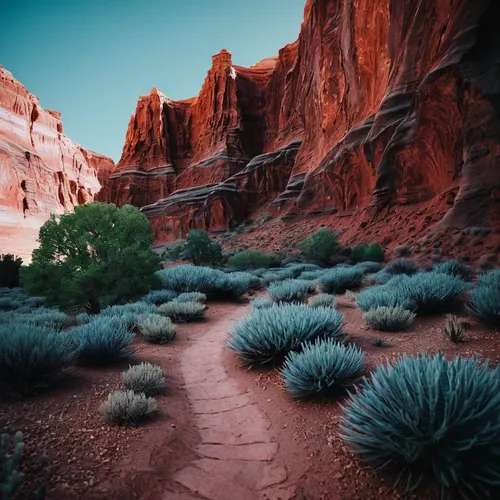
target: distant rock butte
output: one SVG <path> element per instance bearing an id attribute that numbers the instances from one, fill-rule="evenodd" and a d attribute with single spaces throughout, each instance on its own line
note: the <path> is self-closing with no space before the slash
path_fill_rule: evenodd
<path id="1" fill-rule="evenodd" d="M 223 231 L 264 210 L 290 219 L 319 214 L 351 218 L 350 226 L 360 230 L 381 217 L 397 217 L 394 207 L 417 207 L 447 199 L 445 215 L 422 226 L 423 231 L 498 224 L 500 207 L 500 37 L 495 21 L 493 0 L 458 0 L 451 2 L 427 0 L 308 0 L 298 41 L 283 48 L 275 58 L 266 59 L 247 69 L 233 64 L 230 52 L 223 50 L 215 56 L 198 97 L 184 101 L 172 101 L 155 88 L 146 96 L 141 97 L 129 124 L 122 156 L 100 197 L 116 204 L 131 203 L 142 208 L 150 219 L 158 242 L 168 241 L 195 227 Z"/>
<path id="2" fill-rule="evenodd" d="M 66 210 L 72 211 L 76 205 L 93 201 L 114 166 L 113 161 L 108 157 L 86 150 L 65 137 L 59 111 L 42 110 L 38 98 L 31 93 L 5 69 L 0 66 L 0 253 L 12 252 L 28 259 L 34 247 L 39 228 L 51 213 L 60 213 Z"/>

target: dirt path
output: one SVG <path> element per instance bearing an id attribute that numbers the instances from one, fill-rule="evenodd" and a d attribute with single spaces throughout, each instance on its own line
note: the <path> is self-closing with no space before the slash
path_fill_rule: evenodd
<path id="1" fill-rule="evenodd" d="M 249 392 L 239 386 L 228 374 L 223 364 L 223 353 L 226 348 L 227 334 L 233 324 L 249 311 L 247 307 L 236 306 L 226 310 L 224 315 L 215 322 L 184 351 L 181 360 L 181 371 L 185 381 L 187 394 L 201 441 L 194 452 L 199 456 L 174 474 L 173 479 L 189 490 L 190 494 L 167 493 L 163 500 L 187 500 L 191 498 L 203 498 L 213 500 L 251 500 L 255 499 L 286 500 L 292 498 L 295 490 L 285 466 L 277 457 L 279 446 L 271 430 L 271 423 Z"/>

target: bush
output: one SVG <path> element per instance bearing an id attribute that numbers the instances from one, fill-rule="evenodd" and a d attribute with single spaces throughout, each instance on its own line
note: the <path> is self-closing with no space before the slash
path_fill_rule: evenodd
<path id="1" fill-rule="evenodd" d="M 0 287 L 4 287 L 11 288 L 19 287 L 19 272 L 22 265 L 22 259 L 11 254 L 2 254 L 0 257 Z"/>
<path id="2" fill-rule="evenodd" d="M 176 334 L 175 326 L 172 323 L 170 318 L 157 314 L 146 314 L 139 316 L 137 322 L 137 327 L 145 340 L 152 343 L 159 344 L 165 344 L 171 341 L 175 338 Z"/>
<path id="3" fill-rule="evenodd" d="M 361 262 L 357 263 L 355 267 L 361 270 L 362 270 L 363 274 L 371 274 L 376 273 L 382 270 L 383 266 L 383 265 L 377 262 L 373 262 L 365 261 L 366 262 Z"/>
<path id="4" fill-rule="evenodd" d="M 393 253 L 397 258 L 408 257 L 410 256 L 412 252 L 411 247 L 405 244 L 404 245 L 400 245 L 395 247 L 394 246 Z"/>
<path id="5" fill-rule="evenodd" d="M 142 295 L 158 283 L 154 273 L 159 268 L 159 258 L 152 250 L 153 237 L 151 227 L 145 215 L 136 208 L 129 205 L 119 207 L 102 203 L 92 203 L 76 206 L 74 212 L 51 216 L 40 229 L 39 237 L 40 247 L 34 250 L 31 265 L 21 268 L 21 282 L 28 292 L 46 296 L 49 303 L 71 306 L 89 304 L 92 313 L 98 313 L 102 305 L 117 303 Z"/>
<path id="6" fill-rule="evenodd" d="M 107 422 L 111 424 L 128 425 L 136 424 L 146 419 L 151 418 L 154 413 L 157 409 L 156 401 L 152 398 L 147 396 L 143 393 L 136 393 L 130 389 L 126 391 L 114 391 L 109 394 L 106 402 L 101 407 L 101 412 Z"/>
<path id="7" fill-rule="evenodd" d="M 211 264 L 219 264 L 222 260 L 222 249 L 220 244 L 216 241 L 212 241 L 207 233 L 201 230 L 196 229 L 189 232 L 185 243 L 183 254 L 183 259 L 190 260 L 196 265 Z"/>
<path id="8" fill-rule="evenodd" d="M 20 472 L 20 465 L 24 449 L 24 445 L 22 433 L 18 431 L 12 437 L 10 433 L 2 433 L 0 443 L 0 492 L 2 500 L 9 500 L 12 496 L 24 477 L 24 474 Z"/>
<path id="9" fill-rule="evenodd" d="M 203 293 L 208 296 L 225 297 L 223 296 L 238 297 L 244 294 L 248 289 L 250 284 L 248 279 L 240 277 L 234 277 L 219 270 L 206 267 L 200 267 L 189 265 L 180 265 L 161 270 L 157 272 L 158 277 L 160 278 L 165 288 L 172 289 L 179 293 L 184 292 L 198 292 Z"/>
<path id="10" fill-rule="evenodd" d="M 456 316 L 454 315 L 447 315 L 446 321 L 444 329 L 445 334 L 452 342 L 456 343 L 460 342 L 464 340 L 465 322 Z"/>
<path id="11" fill-rule="evenodd" d="M 337 236 L 335 232 L 326 228 L 322 228 L 310 236 L 298 245 L 301 250 L 304 257 L 308 260 L 324 265 L 328 264 L 333 256 L 337 254 L 341 248 L 337 240 Z"/>
<path id="12" fill-rule="evenodd" d="M 63 335 L 56 332 L 53 328 L 15 322 L 7 324 L 0 325 L 0 381 L 13 386 L 17 386 L 23 390 L 40 383 L 47 383 L 73 362 L 73 351 L 66 343 Z"/>
<path id="13" fill-rule="evenodd" d="M 355 263 L 365 260 L 365 255 L 368 248 L 368 244 L 361 242 L 353 247 L 349 256 L 350 260 Z"/>
<path id="14" fill-rule="evenodd" d="M 38 326 L 44 326 L 52 328 L 59 331 L 64 329 L 74 323 L 74 319 L 67 314 L 55 309 L 50 309 L 41 307 L 36 309 L 31 309 L 28 313 L 18 314 L 15 317 L 15 321 L 21 323 L 27 323 Z"/>
<path id="15" fill-rule="evenodd" d="M 244 281 L 248 283 L 248 288 L 253 290 L 257 290 L 263 287 L 264 281 L 250 272 L 241 272 L 232 272 L 228 275 L 230 275 L 231 279 L 240 280 Z"/>
<path id="16" fill-rule="evenodd" d="M 316 271 L 306 271 L 301 273 L 299 277 L 300 279 L 307 280 L 318 280 L 325 272 L 324 268 Z"/>
<path id="17" fill-rule="evenodd" d="M 480 364 L 478 360 L 458 357 L 453 361 L 447 361 L 440 355 L 426 355 L 410 358 L 406 356 L 392 364 L 379 365 L 370 378 L 365 378 L 362 385 L 349 397 L 341 423 L 342 438 L 356 455 L 380 468 L 390 465 L 402 468 L 401 474 L 406 476 L 408 489 L 418 486 L 424 477 L 431 477 L 440 485 L 442 493 L 467 498 L 488 498 L 500 481 L 500 462 L 498 458 L 500 439 L 500 369 L 489 370 L 487 364 Z"/>
<path id="18" fill-rule="evenodd" d="M 377 330 L 384 331 L 400 331 L 405 329 L 414 321 L 416 314 L 409 310 L 406 310 L 399 307 L 376 307 L 378 308 L 371 309 L 363 314 L 363 320 L 371 327 Z"/>
<path id="19" fill-rule="evenodd" d="M 229 260 L 229 266 L 233 268 L 242 270 L 275 267 L 279 267 L 281 264 L 280 258 L 274 254 L 268 254 L 255 250 L 246 250 L 234 254 Z"/>
<path id="20" fill-rule="evenodd" d="M 305 272 L 323 272 L 322 268 L 314 264 L 306 263 L 290 263 L 285 266 L 285 269 L 291 272 L 294 278 L 298 278 Z"/>
<path id="21" fill-rule="evenodd" d="M 397 288 L 384 285 L 381 285 L 361 291 L 356 298 L 356 303 L 361 310 L 365 312 L 380 307 L 388 307 L 393 308 L 397 307 L 406 310 L 415 311 L 417 306 L 414 300 L 406 294 L 400 293 Z"/>
<path id="22" fill-rule="evenodd" d="M 500 284 L 496 285 L 492 284 L 482 284 L 480 279 L 479 286 L 469 294 L 469 302 L 467 306 L 468 311 L 479 320 L 492 327 L 496 327 L 500 326 Z M 488 283 L 488 278 L 485 278 L 482 283 Z"/>
<path id="23" fill-rule="evenodd" d="M 207 298 L 205 294 L 198 292 L 186 292 L 188 293 L 183 293 L 179 294 L 177 298 L 173 299 L 174 302 L 197 302 L 202 303 L 206 302 Z"/>
<path id="24" fill-rule="evenodd" d="M 382 347 L 386 346 L 386 344 L 384 340 L 380 338 L 376 338 L 371 341 L 371 345 L 375 347 Z"/>
<path id="25" fill-rule="evenodd" d="M 158 304 L 170 301 L 175 299 L 178 295 L 178 293 L 172 290 L 168 290 L 164 289 L 165 290 L 153 290 L 148 293 L 141 301 L 151 304 Z"/>
<path id="26" fill-rule="evenodd" d="M 293 279 L 294 275 L 293 271 L 285 268 L 281 269 L 278 268 L 263 274 L 262 278 L 264 282 L 268 283 L 272 283 L 276 281 L 281 281 L 289 279 Z"/>
<path id="27" fill-rule="evenodd" d="M 110 306 L 102 310 L 100 316 L 118 319 L 127 325 L 131 330 L 136 324 L 140 315 L 154 314 L 157 310 L 154 304 L 151 304 L 143 302 L 135 302 L 137 303 L 132 303 L 121 305 Z"/>
<path id="28" fill-rule="evenodd" d="M 416 274 L 419 270 L 417 264 L 411 259 L 402 258 L 390 261 L 385 267 L 383 272 L 389 275 L 396 275 L 400 274 L 411 275 Z"/>
<path id="29" fill-rule="evenodd" d="M 197 302 L 176 302 L 172 301 L 161 305 L 158 308 L 158 313 L 168 317 L 175 322 L 185 322 L 194 321 L 202 319 L 207 308 L 206 306 Z"/>
<path id="30" fill-rule="evenodd" d="M 272 307 L 275 303 L 271 300 L 263 298 L 257 298 L 251 302 L 251 305 L 254 310 Z"/>
<path id="31" fill-rule="evenodd" d="M 310 298 L 308 304 L 311 307 L 330 307 L 335 308 L 336 306 L 337 300 L 335 295 L 325 294 L 326 293 L 321 293 Z"/>
<path id="32" fill-rule="evenodd" d="M 363 369 L 364 355 L 361 350 L 353 346 L 347 347 L 333 339 L 323 339 L 313 343 L 305 342 L 301 352 L 290 352 L 285 361 L 281 374 L 287 391 L 297 398 L 303 398 L 318 395 L 327 395 L 339 389 L 350 386 L 360 375 Z"/>
<path id="33" fill-rule="evenodd" d="M 78 325 L 82 325 L 86 324 L 91 321 L 91 320 L 93 316 L 87 313 L 79 313 L 81 314 L 77 314 L 75 318 Z"/>
<path id="34" fill-rule="evenodd" d="M 363 271 L 354 267 L 348 268 L 339 268 L 337 267 L 326 272 L 319 280 L 322 286 L 323 291 L 329 293 L 342 293 L 349 289 L 349 290 L 357 288 L 361 285 L 363 277 Z"/>
<path id="35" fill-rule="evenodd" d="M 173 261 L 182 260 L 184 257 L 185 244 L 185 240 L 176 240 L 167 246 L 162 255 L 162 260 Z"/>
<path id="36" fill-rule="evenodd" d="M 136 392 L 143 393 L 147 396 L 153 396 L 164 391 L 166 381 L 164 373 L 160 366 L 154 365 L 148 362 L 144 362 L 138 365 L 132 366 L 126 371 L 122 373 L 122 378 L 125 388 Z"/>
<path id="37" fill-rule="evenodd" d="M 474 272 L 471 267 L 458 261 L 454 260 L 447 260 L 434 265 L 432 270 L 438 273 L 442 273 L 457 277 L 465 281 L 469 281 L 473 276 Z"/>
<path id="38" fill-rule="evenodd" d="M 364 260 L 374 262 L 382 262 L 384 259 L 384 252 L 382 248 L 379 244 L 375 243 L 371 243 L 367 248 L 364 255 Z"/>
<path id="39" fill-rule="evenodd" d="M 308 306 L 292 304 L 284 304 L 257 310 L 245 318 L 232 329 L 228 346 L 242 357 L 244 361 L 250 364 L 255 363 L 266 364 L 282 357 L 291 351 L 299 350 L 304 341 L 313 341 L 317 338 L 326 338 L 343 339 L 342 328 L 343 315 L 331 308 L 320 307 L 316 308 L 309 308 Z"/>
<path id="40" fill-rule="evenodd" d="M 83 365 L 102 365 L 122 360 L 128 358 L 134 351 L 129 347 L 134 337 L 127 322 L 115 317 L 108 317 L 96 316 L 87 324 L 75 328 L 67 334 L 69 343 L 74 349 L 76 353 L 76 363 Z"/>
<path id="41" fill-rule="evenodd" d="M 477 285 L 480 287 L 496 286 L 496 287 L 500 288 L 500 269 L 496 269 L 488 272 L 480 276 L 479 276 Z"/>
<path id="42" fill-rule="evenodd" d="M 316 287 L 309 282 L 301 280 L 288 279 L 283 281 L 272 283 L 268 289 L 268 293 L 272 300 L 276 302 L 299 302 L 310 292 Z"/>

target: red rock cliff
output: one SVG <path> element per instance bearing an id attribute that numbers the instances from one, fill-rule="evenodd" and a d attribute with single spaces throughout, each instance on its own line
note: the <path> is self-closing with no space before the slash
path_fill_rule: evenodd
<path id="1" fill-rule="evenodd" d="M 222 230 L 245 219 L 260 207 L 290 218 L 321 214 L 349 217 L 354 231 L 376 221 L 395 217 L 394 207 L 414 207 L 414 214 L 426 214 L 421 231 L 438 231 L 499 224 L 500 207 L 500 36 L 495 24 L 494 0 L 308 0 L 298 41 L 282 49 L 276 58 L 268 59 L 248 69 L 234 66 L 227 50 L 215 56 L 198 98 L 174 103 L 156 91 L 141 99 L 130 124 L 123 153 L 103 198 L 119 203 L 131 202 L 143 207 L 153 224 L 158 242 L 171 239 L 194 227 Z"/>
<path id="2" fill-rule="evenodd" d="M 6 70 L 0 66 L 0 252 L 13 252 L 27 259 L 31 254 L 40 225 L 47 219 L 50 213 L 57 213 L 73 209 L 75 205 L 92 201 L 101 188 L 100 181 L 104 183 L 115 165 L 111 159 L 85 149 L 74 143 L 64 135 L 59 112 L 42 109 L 37 98 L 32 94 Z"/>

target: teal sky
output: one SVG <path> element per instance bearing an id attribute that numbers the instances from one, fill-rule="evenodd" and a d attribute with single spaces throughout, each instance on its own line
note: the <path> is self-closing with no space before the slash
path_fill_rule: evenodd
<path id="1" fill-rule="evenodd" d="M 297 39 L 306 0 L 0 0 L 0 63 L 40 99 L 42 107 L 61 111 L 66 135 L 86 148 L 111 156 L 117 162 L 120 156 L 128 123 L 139 96 L 149 93 L 151 87 L 157 87 L 173 100 L 196 96 L 211 64 L 211 56 L 226 47 L 232 54 L 234 65 L 249 66 L 262 59 L 277 54 L 280 47 Z"/>

